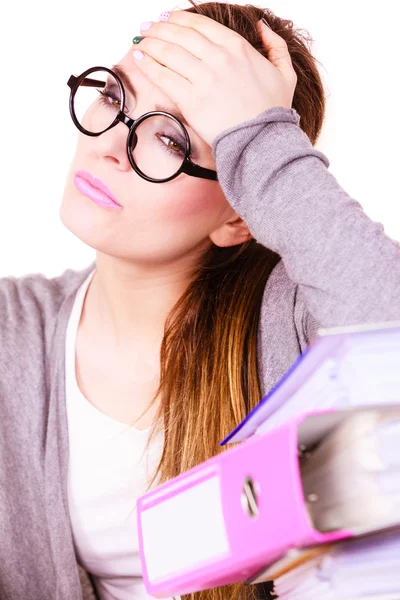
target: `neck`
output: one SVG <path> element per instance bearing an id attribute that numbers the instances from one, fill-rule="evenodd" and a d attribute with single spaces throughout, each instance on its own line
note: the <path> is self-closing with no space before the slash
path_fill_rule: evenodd
<path id="1" fill-rule="evenodd" d="M 193 277 L 193 256 L 191 263 L 187 260 L 173 266 L 169 264 L 164 267 L 139 267 L 127 261 L 97 252 L 96 269 L 85 299 L 85 320 L 89 320 L 95 329 L 97 340 L 101 336 L 117 350 L 131 347 L 133 343 L 142 343 L 144 349 L 161 342 L 164 332 L 165 320 L 174 305 L 184 292 Z"/>

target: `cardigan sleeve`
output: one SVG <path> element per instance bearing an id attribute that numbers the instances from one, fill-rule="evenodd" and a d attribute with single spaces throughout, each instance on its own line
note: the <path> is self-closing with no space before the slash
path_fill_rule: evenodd
<path id="1" fill-rule="evenodd" d="M 400 319 L 400 244 L 386 235 L 382 225 L 370 219 L 356 200 L 349 196 L 328 169 L 330 163 L 324 154 L 313 147 L 308 137 L 299 125 L 300 117 L 293 108 L 273 107 L 254 118 L 221 132 L 212 142 L 212 151 L 216 164 L 219 182 L 230 205 L 245 222 L 256 241 L 280 255 L 289 277 L 296 286 L 295 320 L 299 335 L 304 335 L 306 340 L 312 339 L 318 327 L 323 327 L 395 320 Z"/>

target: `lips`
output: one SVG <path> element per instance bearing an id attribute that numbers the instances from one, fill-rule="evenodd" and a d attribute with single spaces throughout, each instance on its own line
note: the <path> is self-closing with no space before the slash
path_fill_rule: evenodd
<path id="1" fill-rule="evenodd" d="M 114 203 L 118 206 L 122 206 L 121 205 L 106 184 L 102 182 L 99 178 L 97 178 L 89 172 L 84 170 L 77 170 L 75 175 L 84 179 L 90 183 L 94 187 L 98 189 L 103 193 Z"/>

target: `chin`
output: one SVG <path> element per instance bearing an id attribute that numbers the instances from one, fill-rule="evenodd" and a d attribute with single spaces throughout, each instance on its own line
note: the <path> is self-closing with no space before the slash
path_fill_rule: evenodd
<path id="1" fill-rule="evenodd" d="M 60 219 L 64 226 L 79 239 L 84 243 L 93 248 L 102 252 L 109 253 L 113 244 L 112 240 L 115 239 L 114 230 L 107 221 L 110 217 L 107 210 L 103 210 L 94 203 L 88 198 L 79 193 L 74 186 L 71 184 L 66 186 L 62 199 L 59 212 Z"/>

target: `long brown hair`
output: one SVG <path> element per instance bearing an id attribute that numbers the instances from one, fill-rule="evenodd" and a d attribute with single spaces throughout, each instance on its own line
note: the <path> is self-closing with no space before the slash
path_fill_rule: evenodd
<path id="1" fill-rule="evenodd" d="M 207 251 L 191 282 L 170 313 L 166 321 L 160 354 L 160 384 L 153 399 L 162 398 L 157 417 L 165 432 L 163 453 L 151 483 L 161 483 L 197 465 L 224 450 L 218 444 L 260 400 L 260 388 L 257 369 L 257 337 L 260 307 L 267 279 L 281 257 L 252 239 L 242 244 L 231 247 L 219 247 L 214 244 Z M 264 17 L 270 27 L 287 42 L 293 65 L 298 78 L 292 105 L 301 117 L 300 125 L 314 145 L 321 131 L 325 110 L 325 99 L 323 86 L 316 64 L 308 45 L 312 40 L 307 32 L 295 28 L 292 21 L 279 18 L 269 10 L 250 5 L 245 6 L 218 2 L 206 2 L 199 4 L 189 0 L 193 7 L 186 10 L 203 14 L 239 33 L 263 55 L 267 56 L 256 28 L 257 21 Z M 257 587 L 235 584 L 184 596 L 185 600 L 247 600 L 257 597 Z"/>

